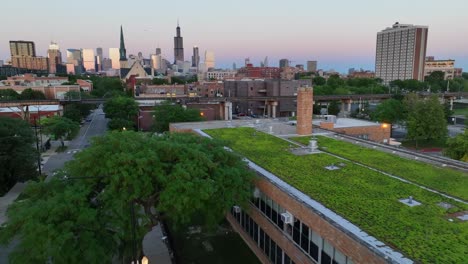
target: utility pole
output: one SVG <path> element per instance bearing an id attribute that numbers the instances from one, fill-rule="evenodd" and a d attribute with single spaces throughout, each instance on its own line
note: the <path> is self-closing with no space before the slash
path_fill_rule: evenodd
<path id="1" fill-rule="evenodd" d="M 34 121 L 35 131 L 36 143 L 37 153 L 38 151 L 37 157 L 37 161 L 39 176 L 43 175 L 42 174 L 41 163 L 41 152 L 39 147 L 39 143 L 37 129 L 37 121 L 35 116 Z"/>

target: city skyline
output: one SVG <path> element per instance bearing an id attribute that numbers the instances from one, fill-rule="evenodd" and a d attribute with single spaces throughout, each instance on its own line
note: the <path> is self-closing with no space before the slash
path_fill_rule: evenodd
<path id="1" fill-rule="evenodd" d="M 327 70 L 332 68 L 340 72 L 346 72 L 348 68 L 375 69 L 375 49 L 377 32 L 397 22 L 408 24 L 429 26 L 427 56 L 434 56 L 438 59 L 456 59 L 456 67 L 468 68 L 468 39 L 461 37 L 468 32 L 468 22 L 463 13 L 464 7 L 468 7 L 468 3 L 458 0 L 449 6 L 439 3 L 428 3 L 424 1 L 413 1 L 409 3 L 398 0 L 391 3 L 366 1 L 335 3 L 310 3 L 306 1 L 296 1 L 288 5 L 262 1 L 249 2 L 249 8 L 245 8 L 244 0 L 233 3 L 224 3 L 215 7 L 207 3 L 194 3 L 187 1 L 180 1 L 176 3 L 145 3 L 145 10 L 177 10 L 176 15 L 172 12 L 163 12 L 150 21 L 143 19 L 139 12 L 128 14 L 127 2 L 121 1 L 99 3 L 85 0 L 78 6 L 74 7 L 74 12 L 66 12 L 69 8 L 66 3 L 53 4 L 26 1 L 33 11 L 24 11 L 20 5 L 10 2 L 2 4 L 9 12 L 1 15 L 0 22 L 6 23 L 20 17 L 23 23 L 9 23 L 0 36 L 0 60 L 10 60 L 9 40 L 35 41 L 37 56 L 47 56 L 47 48 L 51 41 L 56 42 L 60 45 L 62 53 L 71 48 L 103 48 L 105 57 L 109 58 L 108 49 L 119 47 L 119 28 L 122 23 L 124 29 L 127 54 L 137 54 L 140 50 L 147 59 L 157 46 L 161 48 L 163 57 L 171 61 L 173 57 L 173 39 L 178 17 L 183 31 L 185 49 L 198 46 L 202 55 L 206 50 L 215 52 L 217 66 L 231 69 L 233 62 L 242 67 L 245 58 L 249 57 L 251 62 L 258 66 L 267 55 L 271 66 L 278 66 L 279 59 L 284 58 L 291 60 L 291 65 L 304 64 L 310 60 L 318 60 L 318 68 Z M 43 30 L 33 30 L 26 25 L 35 25 L 39 19 Z M 39 17 L 47 12 L 48 20 Z M 126 15 L 113 16 L 121 12 Z M 144 1 L 136 1 L 137 5 Z"/>

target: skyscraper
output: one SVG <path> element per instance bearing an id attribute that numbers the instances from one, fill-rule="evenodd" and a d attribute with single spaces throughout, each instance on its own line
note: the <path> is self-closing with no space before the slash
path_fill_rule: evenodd
<path id="1" fill-rule="evenodd" d="M 128 68 L 127 61 L 125 45 L 124 41 L 123 30 L 122 26 L 121 25 L 120 40 L 120 48 L 119 50 L 120 56 L 119 60 L 120 64 L 120 68 Z"/>
<path id="2" fill-rule="evenodd" d="M 214 68 L 215 68 L 215 56 L 214 52 L 210 51 L 205 51 L 205 65 L 207 69 Z"/>
<path id="3" fill-rule="evenodd" d="M 310 72 L 316 72 L 317 70 L 317 61 L 307 61 L 307 71 Z"/>
<path id="4" fill-rule="evenodd" d="M 157 47 L 159 48 L 156 48 L 156 55 L 161 55 L 161 48 Z"/>
<path id="5" fill-rule="evenodd" d="M 67 49 L 67 73 L 77 74 L 81 74 L 82 72 L 82 54 L 81 50 L 75 49 Z"/>
<path id="6" fill-rule="evenodd" d="M 174 64 L 176 64 L 178 60 L 179 61 L 183 62 L 184 60 L 183 37 L 182 39 L 179 24 L 178 22 L 176 30 L 176 35 L 174 38 Z"/>
<path id="7" fill-rule="evenodd" d="M 57 73 L 57 65 L 63 64 L 62 63 L 62 55 L 60 51 L 59 47 L 57 43 L 51 42 L 51 44 L 49 46 L 48 53 L 47 51 L 49 63 L 49 73 Z"/>
<path id="8" fill-rule="evenodd" d="M 83 49 L 82 51 L 83 61 L 83 65 L 86 71 L 89 72 L 94 72 L 96 71 L 95 64 L 95 59 L 94 50 L 92 49 Z"/>
<path id="9" fill-rule="evenodd" d="M 289 60 L 287 59 L 281 59 L 279 62 L 279 66 L 280 68 L 284 68 L 289 67 Z"/>
<path id="10" fill-rule="evenodd" d="M 199 49 L 196 45 L 195 47 L 194 45 L 193 50 L 192 63 L 192 67 L 198 67 L 198 66 L 200 62 Z"/>
<path id="11" fill-rule="evenodd" d="M 376 58 L 376 77 L 382 79 L 386 85 L 393 80 L 399 80 L 414 79 L 422 81 L 424 77 L 424 66 L 426 54 L 428 27 L 408 24 L 399 24 L 397 21 L 391 28 L 387 28 L 377 33 Z"/>
<path id="12" fill-rule="evenodd" d="M 35 57 L 36 55 L 35 46 L 34 42 L 30 41 L 26 41 L 21 40 L 17 41 L 9 41 L 10 45 L 11 57 L 18 56 L 28 56 Z"/>
<path id="13" fill-rule="evenodd" d="M 120 69 L 120 53 L 119 48 L 110 48 L 109 51 L 109 57 L 111 60 L 112 65 L 112 69 Z"/>
<path id="14" fill-rule="evenodd" d="M 99 71 L 103 70 L 103 49 L 100 47 L 99 46 L 96 50 L 96 70 Z"/>

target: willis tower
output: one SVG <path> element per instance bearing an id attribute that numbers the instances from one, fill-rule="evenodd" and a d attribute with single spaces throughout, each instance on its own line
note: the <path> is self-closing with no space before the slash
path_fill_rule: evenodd
<path id="1" fill-rule="evenodd" d="M 179 61 L 184 61 L 183 39 L 181 36 L 180 28 L 179 25 L 179 21 L 177 24 L 176 33 L 177 33 L 175 37 L 174 38 L 174 64 L 178 63 L 176 62 Z"/>

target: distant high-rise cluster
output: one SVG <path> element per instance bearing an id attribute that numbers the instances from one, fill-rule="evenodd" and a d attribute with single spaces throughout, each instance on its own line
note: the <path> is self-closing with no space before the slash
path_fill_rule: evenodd
<path id="1" fill-rule="evenodd" d="M 408 24 L 401 24 L 397 22 L 390 28 L 387 28 L 377 33 L 376 58 L 375 70 L 377 78 L 381 78 L 386 84 L 394 80 L 400 80 L 413 79 L 422 81 L 424 78 L 424 66 L 426 53 L 428 30 L 428 26 L 419 26 Z"/>

